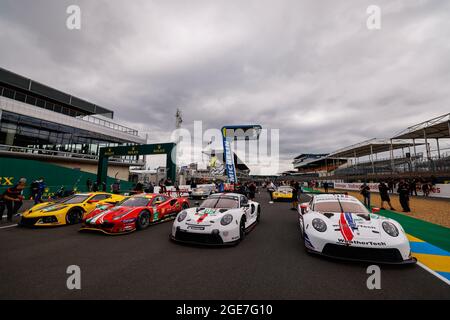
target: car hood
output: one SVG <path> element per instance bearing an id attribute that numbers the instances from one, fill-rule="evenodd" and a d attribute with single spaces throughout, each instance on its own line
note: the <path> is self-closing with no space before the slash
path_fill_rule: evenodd
<path id="1" fill-rule="evenodd" d="M 230 213 L 236 209 L 216 208 L 191 208 L 187 210 L 186 209 L 187 215 L 186 220 L 185 218 L 186 223 L 195 223 L 199 224 L 204 223 L 208 223 L 212 220 L 214 220 L 221 219 L 224 214 Z"/>
<path id="2" fill-rule="evenodd" d="M 63 203 L 47 202 L 49 203 L 44 203 L 36 205 L 29 210 L 23 213 L 24 218 L 25 217 L 46 215 L 46 214 L 50 215 L 53 213 L 71 206 Z"/>
<path id="3" fill-rule="evenodd" d="M 322 213 L 325 219 L 332 223 L 334 230 L 342 235 L 346 234 L 355 239 L 378 239 L 383 235 L 382 222 L 390 219 L 381 216 L 373 214 L 338 213 Z"/>
<path id="4" fill-rule="evenodd" d="M 104 222 L 115 222 L 130 218 L 136 218 L 133 214 L 135 212 L 139 212 L 145 207 L 132 207 L 118 206 L 116 207 L 112 207 L 106 210 L 98 209 L 95 210 L 86 216 L 84 220 L 88 223 L 93 224 L 100 224 Z"/>

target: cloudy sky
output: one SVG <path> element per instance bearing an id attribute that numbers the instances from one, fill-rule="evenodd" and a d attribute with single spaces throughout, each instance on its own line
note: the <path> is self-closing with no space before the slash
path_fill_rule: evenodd
<path id="1" fill-rule="evenodd" d="M 176 107 L 183 111 L 184 128 L 192 128 L 194 120 L 202 120 L 204 128 L 218 128 L 226 124 L 256 123 L 270 129 L 280 129 L 280 170 L 290 169 L 291 158 L 302 152 L 327 152 L 374 137 L 388 137 L 408 126 L 450 111 L 450 2 L 445 0 L 370 1 L 232 0 L 158 0 L 130 1 L 0 0 L 0 66 L 116 111 L 117 119 L 150 135 L 150 141 L 166 141 L 174 127 Z M 66 7 L 76 3 L 81 9 L 81 30 L 66 29 Z M 366 9 L 369 5 L 378 5 L 381 9 L 381 30 L 368 30 Z"/>

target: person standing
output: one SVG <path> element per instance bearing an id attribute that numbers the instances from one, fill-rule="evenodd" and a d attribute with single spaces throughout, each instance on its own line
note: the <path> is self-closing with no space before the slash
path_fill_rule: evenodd
<path id="1" fill-rule="evenodd" d="M 90 192 L 92 191 L 93 185 L 93 184 L 90 178 L 88 178 L 86 182 L 87 191 Z"/>
<path id="2" fill-rule="evenodd" d="M 42 197 L 45 191 L 46 185 L 43 177 L 42 177 L 36 182 L 38 182 L 37 191 L 36 196 L 35 194 L 34 201 L 35 205 L 39 203 L 42 203 Z"/>
<path id="3" fill-rule="evenodd" d="M 249 189 L 249 198 L 250 200 L 254 200 L 255 198 L 256 190 L 256 186 L 254 182 L 252 182 L 251 184 L 250 182 Z"/>
<path id="4" fill-rule="evenodd" d="M 391 194 L 395 193 L 394 192 L 394 180 L 393 182 L 392 177 L 388 182 L 388 189 Z"/>
<path id="5" fill-rule="evenodd" d="M 181 195 L 179 186 L 178 182 L 175 182 L 174 185 L 175 190 L 177 197 L 180 197 Z"/>
<path id="6" fill-rule="evenodd" d="M 411 212 L 409 204 L 409 187 L 405 181 L 403 180 L 401 180 L 398 186 L 397 193 L 398 191 L 400 203 L 404 212 Z"/>
<path id="7" fill-rule="evenodd" d="M 430 184 L 427 182 L 425 182 L 424 184 L 423 182 L 422 189 L 424 197 L 428 197 L 430 192 Z"/>
<path id="8" fill-rule="evenodd" d="M 273 193 L 276 189 L 276 187 L 272 180 L 268 186 L 267 190 L 269 194 L 270 198 L 270 202 L 268 203 L 273 203 Z"/>
<path id="9" fill-rule="evenodd" d="M 6 207 L 3 197 L 3 194 L 0 194 L 0 222 L 1 222 L 3 215 L 4 212 Z"/>
<path id="10" fill-rule="evenodd" d="M 23 197 L 22 193 L 24 189 L 26 184 L 26 179 L 21 177 L 18 184 L 6 190 L 3 195 L 3 200 L 5 205 L 7 209 L 7 222 L 12 222 L 12 218 L 16 215 L 23 203 Z"/>
<path id="11" fill-rule="evenodd" d="M 35 202 L 36 205 L 36 199 L 38 194 L 39 186 L 39 182 L 40 181 L 36 180 L 31 183 L 30 188 L 32 198 Z"/>
<path id="12" fill-rule="evenodd" d="M 409 187 L 410 191 L 410 195 L 413 196 L 413 195 L 417 196 L 417 180 L 415 179 L 411 179 L 410 182 Z"/>
<path id="13" fill-rule="evenodd" d="M 112 193 L 115 194 L 120 194 L 120 182 L 121 181 L 117 180 L 113 183 L 112 188 Z"/>
<path id="14" fill-rule="evenodd" d="M 368 208 L 370 209 L 370 187 L 366 184 L 368 183 L 364 183 L 361 187 L 360 190 L 360 194 L 363 196 L 364 200 L 364 205 Z"/>
<path id="15" fill-rule="evenodd" d="M 299 189 L 299 185 L 298 182 L 296 182 L 292 184 L 292 206 L 291 210 L 297 210 L 298 204 Z"/>
<path id="16" fill-rule="evenodd" d="M 395 210 L 391 204 L 389 194 L 389 189 L 387 185 L 382 181 L 379 185 L 378 187 L 381 200 L 381 209 L 385 210 L 384 209 L 384 202 L 387 202 L 391 210 Z"/>
<path id="17" fill-rule="evenodd" d="M 329 186 L 327 181 L 326 180 L 323 184 L 323 186 L 325 193 L 328 193 L 329 191 Z"/>

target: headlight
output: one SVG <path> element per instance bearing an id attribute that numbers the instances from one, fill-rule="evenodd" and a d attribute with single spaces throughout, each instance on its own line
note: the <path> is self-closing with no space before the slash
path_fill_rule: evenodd
<path id="1" fill-rule="evenodd" d="M 312 224 L 314 228 L 315 229 L 320 232 L 325 232 L 327 230 L 327 226 L 325 222 L 322 219 L 316 218 L 312 220 Z"/>
<path id="2" fill-rule="evenodd" d="M 399 232 L 397 228 L 393 223 L 386 221 L 385 220 L 382 224 L 382 226 L 385 232 L 391 236 L 393 237 L 397 237 L 399 234 Z"/>
<path id="3" fill-rule="evenodd" d="M 187 212 L 185 211 L 181 211 L 177 218 L 178 223 L 179 222 L 182 222 L 186 217 L 187 216 Z"/>
<path id="4" fill-rule="evenodd" d="M 225 226 L 229 224 L 233 221 L 233 216 L 231 214 L 227 214 L 223 216 L 220 222 L 221 224 L 221 225 Z"/>

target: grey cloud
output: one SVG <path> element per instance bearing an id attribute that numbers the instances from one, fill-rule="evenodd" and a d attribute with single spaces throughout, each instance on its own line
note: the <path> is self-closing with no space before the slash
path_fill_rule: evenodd
<path id="1" fill-rule="evenodd" d="M 174 125 L 174 116 L 177 106 L 183 110 L 185 127 L 190 128 L 194 120 L 203 120 L 205 127 L 220 127 L 225 124 L 258 123 L 267 128 L 279 128 L 281 137 L 280 154 L 285 170 L 289 159 L 301 152 L 326 152 L 370 138 L 388 136 L 405 127 L 449 111 L 450 53 L 448 34 L 450 27 L 450 4 L 446 1 L 378 1 L 382 11 L 382 30 L 370 31 L 366 29 L 366 8 L 372 1 L 201 1 L 28 1 L 3 1 L 0 5 L 0 39 L 4 48 L 0 53 L 1 66 L 116 110 L 116 118 L 151 134 L 152 141 L 167 139 Z M 65 27 L 65 8 L 70 4 L 80 4 L 83 19 L 81 31 L 68 31 Z"/>

